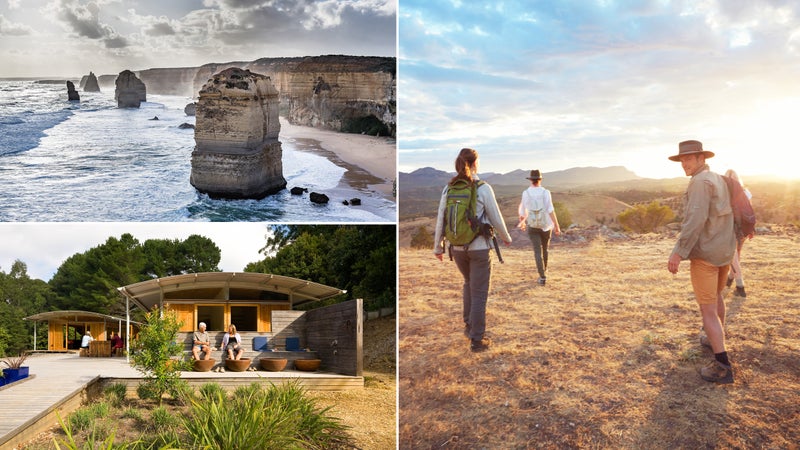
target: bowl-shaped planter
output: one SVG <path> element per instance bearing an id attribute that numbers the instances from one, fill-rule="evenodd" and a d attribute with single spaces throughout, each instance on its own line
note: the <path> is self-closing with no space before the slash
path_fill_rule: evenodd
<path id="1" fill-rule="evenodd" d="M 193 370 L 197 372 L 206 372 L 210 371 L 212 367 L 216 364 L 216 359 L 210 359 L 208 360 L 193 360 Z"/>
<path id="2" fill-rule="evenodd" d="M 260 364 L 262 368 L 267 371 L 282 371 L 286 367 L 288 360 L 284 358 L 260 358 Z"/>
<path id="3" fill-rule="evenodd" d="M 227 369 L 236 372 L 242 372 L 247 370 L 251 364 L 251 360 L 248 358 L 241 358 L 240 360 L 236 360 L 226 359 L 225 363 Z"/>
<path id="4" fill-rule="evenodd" d="M 295 366 L 298 370 L 305 371 L 315 371 L 319 369 L 321 363 L 321 359 L 299 359 L 294 361 Z"/>

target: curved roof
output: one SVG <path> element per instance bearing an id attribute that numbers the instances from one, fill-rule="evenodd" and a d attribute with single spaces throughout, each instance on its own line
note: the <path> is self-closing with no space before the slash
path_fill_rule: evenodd
<path id="1" fill-rule="evenodd" d="M 100 313 L 87 311 L 69 310 L 63 311 L 49 311 L 36 314 L 23 318 L 23 320 L 41 321 L 50 320 L 63 320 L 73 322 L 96 322 L 101 320 L 104 321 L 125 321 L 126 319 Z"/>
<path id="2" fill-rule="evenodd" d="M 324 300 L 347 292 L 340 289 L 292 277 L 271 274 L 240 272 L 205 272 L 178 275 L 145 281 L 118 288 L 122 295 L 128 298 L 144 310 L 149 311 L 160 302 L 164 294 L 182 291 L 196 291 L 200 289 L 210 289 L 226 287 L 230 289 L 242 289 L 274 292 L 287 295 L 294 306 L 312 301 Z"/>

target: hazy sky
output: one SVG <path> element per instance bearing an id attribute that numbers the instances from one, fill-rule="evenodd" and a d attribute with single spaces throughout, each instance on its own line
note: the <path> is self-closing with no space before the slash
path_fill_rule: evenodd
<path id="1" fill-rule="evenodd" d="M 115 74 L 125 69 L 137 70 L 158 67 L 175 67 L 196 66 L 207 63 L 257 59 L 262 57 L 309 56 L 332 54 L 379 56 L 396 56 L 396 0 L 46 0 L 0 0 L 0 77 L 29 76 L 79 76 L 93 71 L 97 74 Z"/>
<path id="2" fill-rule="evenodd" d="M 737 169 L 740 174 L 768 174 L 799 177 L 800 171 L 786 161 L 794 157 L 800 136 L 797 118 L 800 104 L 800 2 L 789 0 L 496 1 L 492 2 L 401 0 L 399 10 L 399 66 L 398 107 L 399 170 L 406 172 L 428 166 L 451 172 L 459 148 L 469 146 L 479 150 L 481 172 L 508 172 L 515 169 L 552 171 L 581 166 L 625 166 L 642 176 L 661 178 L 684 176 L 679 164 L 668 161 L 666 157 L 677 153 L 679 140 L 697 139 L 718 155 L 709 161 L 713 170 Z"/>
<path id="3" fill-rule="evenodd" d="M 224 271 L 241 272 L 246 264 L 260 260 L 265 257 L 257 252 L 265 246 L 267 230 L 265 224 L 251 223 L 51 223 L 7 223 L 0 223 L 0 236 L 4 236 L 0 244 L 0 271 L 9 273 L 13 262 L 18 259 L 26 263 L 29 277 L 48 281 L 65 259 L 76 253 L 82 253 L 105 242 L 110 237 L 118 238 L 125 233 L 129 233 L 142 243 L 148 239 L 184 239 L 193 234 L 202 235 L 214 241 L 221 251 L 220 269 Z"/>

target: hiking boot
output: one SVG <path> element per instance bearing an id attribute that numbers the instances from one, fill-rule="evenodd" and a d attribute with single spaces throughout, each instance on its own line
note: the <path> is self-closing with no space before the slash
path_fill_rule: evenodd
<path id="1" fill-rule="evenodd" d="M 735 292 L 734 291 L 734 296 L 743 297 L 741 298 L 746 298 L 746 293 L 744 287 L 737 286 Z"/>
<path id="2" fill-rule="evenodd" d="M 731 286 L 733 282 L 733 278 L 727 278 L 726 285 L 726 287 L 731 287 Z"/>
<path id="3" fill-rule="evenodd" d="M 473 352 L 481 352 L 489 349 L 491 344 L 490 339 L 484 338 L 479 340 L 471 340 L 471 344 L 470 349 Z"/>
<path id="4" fill-rule="evenodd" d="M 544 286 L 546 282 L 546 278 L 544 277 L 540 277 L 539 279 L 538 277 L 537 283 L 542 286 Z"/>
<path id="5" fill-rule="evenodd" d="M 714 360 L 704 367 L 700 369 L 700 374 L 702 379 L 706 381 L 713 382 L 720 384 L 729 384 L 733 383 L 733 372 L 731 366 L 720 363 L 719 361 Z"/>

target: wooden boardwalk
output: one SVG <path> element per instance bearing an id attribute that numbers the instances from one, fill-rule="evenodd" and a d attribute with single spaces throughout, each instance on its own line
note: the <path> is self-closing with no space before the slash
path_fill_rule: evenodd
<path id="1" fill-rule="evenodd" d="M 20 443 L 28 441 L 41 430 L 57 424 L 55 411 L 71 412 L 85 400 L 86 389 L 96 381 L 121 382 L 129 385 L 129 392 L 133 392 L 142 374 L 130 366 L 123 357 L 105 358 L 80 357 L 71 353 L 33 354 L 26 361 L 32 376 L 13 385 L 0 388 L 0 450 L 13 449 Z M 261 380 L 275 383 L 296 380 L 308 390 L 342 390 L 363 388 L 364 378 L 321 372 L 302 372 L 290 370 L 279 372 L 258 371 L 250 372 L 183 372 L 181 376 L 194 386 L 208 382 L 216 382 L 229 389 Z"/>

